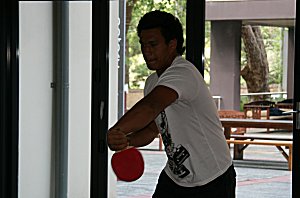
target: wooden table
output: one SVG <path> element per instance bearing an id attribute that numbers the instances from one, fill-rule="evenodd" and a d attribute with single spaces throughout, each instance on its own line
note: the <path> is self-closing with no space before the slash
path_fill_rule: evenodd
<path id="1" fill-rule="evenodd" d="M 220 118 L 221 122 L 224 128 L 224 134 L 226 138 L 228 143 L 234 143 L 234 159 L 243 159 L 243 150 L 250 144 L 268 145 L 272 145 L 276 146 L 283 155 L 288 161 L 290 171 L 292 167 L 292 140 L 281 138 L 271 138 L 273 137 L 268 138 L 264 137 L 264 138 L 255 137 L 251 138 L 244 135 L 237 135 L 240 137 L 238 138 L 231 134 L 231 128 L 243 127 L 248 128 L 265 128 L 286 129 L 292 131 L 293 127 L 293 120 L 276 120 L 254 119 L 246 119 L 224 118 Z M 284 150 L 280 146 L 288 146 L 289 150 L 289 154 L 286 154 Z M 255 139 L 264 139 L 264 141 L 252 141 Z M 250 140 L 245 140 L 246 139 L 252 139 Z M 268 141 L 271 140 L 271 142 Z"/>
<path id="2" fill-rule="evenodd" d="M 283 129 L 292 130 L 293 128 L 293 121 L 291 120 L 276 120 L 256 119 L 244 119 L 226 118 L 220 118 L 222 125 L 224 128 L 224 132 L 226 139 L 229 139 L 231 134 L 231 129 L 232 127 L 236 128 L 240 127 L 251 128 L 266 128 Z"/>

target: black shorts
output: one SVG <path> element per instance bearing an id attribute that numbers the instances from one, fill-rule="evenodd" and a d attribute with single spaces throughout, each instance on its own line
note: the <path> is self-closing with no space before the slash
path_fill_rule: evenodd
<path id="1" fill-rule="evenodd" d="M 152 197 L 153 198 L 235 198 L 236 177 L 236 173 L 233 165 L 228 168 L 228 169 L 225 173 L 209 183 L 202 186 L 190 187 L 184 187 L 177 184 L 171 179 L 168 176 L 164 171 L 160 174 L 157 185 L 156 184 L 156 189 Z"/>

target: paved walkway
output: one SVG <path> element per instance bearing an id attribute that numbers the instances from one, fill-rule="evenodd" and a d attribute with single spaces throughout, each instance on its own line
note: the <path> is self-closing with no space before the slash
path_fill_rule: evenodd
<path id="1" fill-rule="evenodd" d="M 291 197 L 291 177 L 292 173 L 287 168 L 287 163 L 285 159 L 275 147 L 267 146 L 261 146 L 253 145 L 246 149 L 244 155 L 245 160 L 234 162 L 237 174 L 237 188 L 236 190 L 237 198 L 287 198 Z M 164 166 L 166 161 L 166 157 L 163 151 L 157 151 L 158 145 L 158 141 L 156 140 L 146 148 L 150 150 L 141 150 L 145 161 L 145 171 L 143 175 L 139 180 L 130 183 L 118 181 L 117 184 L 117 198 L 150 198 L 155 188 L 158 176 Z"/>

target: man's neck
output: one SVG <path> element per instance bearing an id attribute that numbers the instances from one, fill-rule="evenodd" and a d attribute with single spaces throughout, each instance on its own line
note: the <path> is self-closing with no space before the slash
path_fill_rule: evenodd
<path id="1" fill-rule="evenodd" d="M 166 69 L 170 67 L 176 58 L 176 57 L 181 56 L 179 54 L 175 54 L 172 58 L 172 61 L 170 61 L 170 64 L 166 67 L 165 68 L 160 70 L 156 70 L 157 76 L 159 77 L 163 74 Z"/>

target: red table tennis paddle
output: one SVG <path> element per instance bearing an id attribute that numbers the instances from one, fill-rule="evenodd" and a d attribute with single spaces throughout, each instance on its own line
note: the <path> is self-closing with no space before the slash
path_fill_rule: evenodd
<path id="1" fill-rule="evenodd" d="M 141 153 L 136 148 L 132 147 L 127 149 L 117 152 L 114 153 L 111 160 L 112 168 L 116 175 L 119 180 L 130 182 L 139 179 L 142 175 L 144 171 L 144 161 Z"/>

